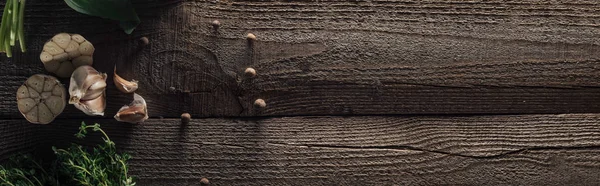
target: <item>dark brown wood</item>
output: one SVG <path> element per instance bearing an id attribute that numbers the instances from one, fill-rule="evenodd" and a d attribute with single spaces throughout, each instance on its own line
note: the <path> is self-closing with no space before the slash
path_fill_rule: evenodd
<path id="1" fill-rule="evenodd" d="M 132 154 L 131 174 L 138 176 L 140 185 L 198 185 L 202 177 L 207 177 L 213 185 L 412 185 L 540 185 L 600 185 L 600 134 L 600 114 L 569 114 L 564 115 L 520 115 L 453 117 L 385 117 L 381 116 L 349 117 L 294 117 L 251 119 L 192 119 L 190 123 L 183 125 L 179 119 L 152 119 L 141 125 L 118 123 L 113 120 L 87 120 L 88 123 L 99 122 L 121 150 Z M 72 134 L 76 133 L 81 120 L 61 120 L 55 124 L 35 127 L 52 144 L 65 145 L 74 140 Z M 100 140 L 100 135 L 92 134 L 83 144 L 92 145 Z"/>
<path id="2" fill-rule="evenodd" d="M 143 23 L 131 35 L 124 34 L 116 22 L 79 14 L 60 1 L 29 0 L 26 15 L 27 53 L 10 58 L 0 57 L 0 140 L 0 161 L 16 153 L 33 151 L 48 152 L 51 145 L 62 147 L 79 140 L 73 138 L 81 121 L 101 123 L 122 152 L 132 153 L 131 173 L 139 178 L 138 185 L 200 185 L 200 178 L 207 177 L 212 185 L 600 185 L 600 73 L 600 24 L 600 2 L 575 0 L 475 1 L 410 0 L 370 1 L 202 1 L 134 0 Z M 32 125 L 23 120 L 16 107 L 15 91 L 31 75 L 45 72 L 38 56 L 44 42 L 59 32 L 80 33 L 95 44 L 94 67 L 109 74 L 108 105 L 105 117 L 88 117 L 71 106 L 51 125 Z M 146 98 L 152 119 L 141 125 L 118 123 L 112 117 L 119 108 L 133 99 L 116 91 L 111 78 L 114 65 L 123 78 L 140 80 L 139 94 Z M 92 135 L 81 143 L 91 146 L 100 141 L 99 135 Z M 195 119 L 184 125 L 178 119 L 185 111 Z M 257 77 L 247 78 L 242 72 L 248 67 L 256 69 Z M 258 98 L 266 100 L 266 108 L 254 108 L 253 104 Z M 250 32 L 258 39 L 249 43 L 245 36 Z M 149 44 L 142 46 L 138 40 L 147 36 Z M 219 29 L 211 26 L 212 20 L 220 20 Z"/>
<path id="3" fill-rule="evenodd" d="M 436 1 L 387 1 L 349 2 L 327 1 L 312 2 L 196 1 L 139 1 L 138 10 L 143 22 L 132 35 L 124 35 L 115 22 L 76 13 L 60 1 L 52 2 L 31 0 L 26 19 L 28 53 L 11 59 L 1 58 L 3 66 L 0 118 L 20 118 L 12 94 L 29 75 L 45 72 L 38 58 L 43 42 L 59 32 L 81 33 L 96 45 L 95 68 L 110 74 L 116 63 L 123 77 L 141 80 L 139 93 L 148 99 L 151 117 L 177 117 L 185 111 L 197 117 L 226 116 L 361 115 L 382 114 L 494 114 L 537 113 L 584 113 L 600 111 L 600 72 L 598 18 L 600 5 L 594 1 L 552 1 L 533 0 L 514 2 L 494 1 L 481 3 Z M 121 106 L 128 103 L 132 98 L 118 93 L 109 78 L 107 117 L 112 117 Z M 266 99 L 267 108 L 260 110 L 251 109 L 256 98 Z M 244 78 L 243 71 L 247 66 L 255 68 L 258 75 L 251 79 Z M 62 117 L 86 117 L 71 106 Z M 137 39 L 143 36 L 149 37 L 149 46 L 142 47 Z M 251 45 L 244 36 L 250 32 L 258 37 Z M 216 30 L 209 23 L 217 19 L 222 25 Z"/>
<path id="4" fill-rule="evenodd" d="M 0 160 L 3 160 L 20 153 L 28 153 L 33 151 L 37 145 L 43 141 L 45 136 L 42 134 L 38 133 L 38 127 L 28 123 L 24 120 L 4 120 L 0 121 Z"/>

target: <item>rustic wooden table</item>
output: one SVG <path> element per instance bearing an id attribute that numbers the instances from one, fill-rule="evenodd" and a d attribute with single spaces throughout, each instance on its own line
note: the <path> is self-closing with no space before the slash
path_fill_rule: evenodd
<path id="1" fill-rule="evenodd" d="M 121 149 L 132 154 L 131 173 L 138 177 L 138 185 L 199 185 L 200 178 L 207 177 L 213 185 L 600 185 L 600 2 L 593 0 L 445 1 L 441 0 L 289 1 L 216 0 L 162 1 L 135 1 L 142 22 L 132 35 L 125 35 L 115 22 L 78 14 L 60 1 L 29 0 L 26 16 L 27 53 L 1 58 L 0 91 L 0 160 L 16 153 L 47 149 L 52 145 L 68 145 L 81 121 L 100 123 Z M 94 67 L 112 77 L 113 66 L 117 65 L 121 76 L 141 81 L 139 94 L 146 98 L 151 119 L 140 126 L 116 122 L 112 117 L 121 106 L 130 102 L 132 96 L 119 93 L 109 77 L 108 104 L 106 117 L 89 117 L 69 105 L 59 119 L 48 125 L 31 125 L 17 111 L 15 95 L 17 89 L 31 74 L 46 73 L 39 59 L 42 44 L 58 32 L 80 33 L 96 46 Z M 243 72 L 249 66 L 257 70 L 257 77 L 245 78 Z M 267 107 L 255 110 L 252 103 L 259 98 L 265 99 Z M 179 116 L 187 111 L 194 117 L 190 123 L 181 123 Z M 257 36 L 257 41 L 250 45 L 244 37 L 251 32 Z M 209 23 L 218 19 L 222 25 L 215 31 Z M 149 45 L 142 46 L 138 39 L 144 36 L 149 38 Z M 99 136 L 92 136 L 86 144 L 97 142 Z"/>

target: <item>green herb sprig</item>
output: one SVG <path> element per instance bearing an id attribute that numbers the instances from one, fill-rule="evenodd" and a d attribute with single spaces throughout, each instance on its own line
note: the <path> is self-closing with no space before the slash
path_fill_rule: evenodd
<path id="1" fill-rule="evenodd" d="M 8 57 L 12 57 L 12 48 L 18 40 L 21 52 L 26 52 L 26 50 L 23 27 L 25 7 L 26 0 L 7 0 L 4 9 L 0 25 L 0 52 L 5 52 Z"/>
<path id="2" fill-rule="evenodd" d="M 82 122 L 78 132 L 75 136 L 81 139 L 87 135 L 89 130 L 102 133 L 104 143 L 100 144 L 90 151 L 80 145 L 73 144 L 67 149 L 52 148 L 57 157 L 48 170 L 30 156 L 16 156 L 11 159 L 8 164 L 4 166 L 0 166 L 0 186 L 39 186 L 50 185 L 55 186 L 66 185 L 71 186 L 75 185 L 80 186 L 133 186 L 137 183 L 135 183 L 132 176 L 128 175 L 128 166 L 127 161 L 132 157 L 127 154 L 119 154 L 116 150 L 115 144 L 101 128 L 99 124 L 89 125 L 89 126 Z"/>
<path id="3" fill-rule="evenodd" d="M 74 144 L 67 150 L 52 148 L 57 155 L 57 161 L 62 162 L 63 166 L 59 166 L 58 170 L 62 176 L 72 176 L 73 184 L 81 185 L 100 186 L 109 186 L 116 185 L 131 186 L 135 185 L 133 178 L 128 175 L 128 167 L 126 162 L 131 158 L 127 153 L 120 154 L 116 152 L 115 144 L 101 128 L 99 124 L 96 124 L 89 126 L 82 122 L 79 132 L 75 135 L 78 138 L 83 138 L 87 135 L 88 129 L 102 133 L 103 135 L 104 144 L 96 146 L 91 153 L 84 150 L 82 146 Z"/>
<path id="4" fill-rule="evenodd" d="M 47 185 L 43 183 L 51 183 L 51 177 L 40 164 L 36 161 L 29 155 L 19 155 L 17 156 L 11 157 L 8 164 L 4 166 L 0 166 L 0 186 L 19 186 L 24 185 L 28 186 L 33 185 Z"/>

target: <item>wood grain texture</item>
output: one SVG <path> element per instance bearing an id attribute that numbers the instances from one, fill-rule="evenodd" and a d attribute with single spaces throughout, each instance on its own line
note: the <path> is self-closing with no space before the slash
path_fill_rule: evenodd
<path id="1" fill-rule="evenodd" d="M 139 177 L 138 185 L 199 185 L 200 177 L 210 178 L 212 185 L 600 185 L 600 114 L 600 72 L 600 23 L 600 2 L 588 0 L 460 1 L 375 0 L 371 1 L 257 1 L 245 0 L 205 1 L 133 0 L 143 22 L 132 35 L 125 35 L 115 22 L 80 14 L 70 9 L 61 1 L 29 0 L 25 27 L 29 52 L 10 58 L 0 57 L 0 119 L 0 160 L 18 152 L 38 151 L 47 153 L 52 145 L 67 146 L 81 121 L 101 123 L 121 150 L 132 154 L 131 173 Z M 142 125 L 120 124 L 111 118 L 121 106 L 130 102 L 132 96 L 118 93 L 109 77 L 108 104 L 105 117 L 89 118 L 71 106 L 52 125 L 32 125 L 23 120 L 16 107 L 15 91 L 31 75 L 45 72 L 38 56 L 44 42 L 59 32 L 81 33 L 96 46 L 94 67 L 110 75 L 115 65 L 123 78 L 140 80 L 139 94 L 146 98 L 152 118 Z M 179 117 L 185 111 L 196 117 L 232 117 L 223 119 L 195 119 L 184 125 L 177 119 L 157 119 Z M 266 99 L 267 107 L 262 110 L 252 109 L 252 102 L 258 98 Z M 246 67 L 254 67 L 259 74 L 254 78 L 245 78 L 242 73 Z M 98 135 L 91 135 L 83 144 L 92 145 L 100 140 Z M 150 44 L 142 47 L 137 40 L 142 36 L 149 37 Z M 216 18 L 222 23 L 216 31 L 208 24 Z M 259 39 L 249 43 L 244 37 L 250 31 Z M 426 114 L 464 114 L 464 116 L 430 116 Z M 544 114 L 540 115 L 497 115 L 483 116 L 479 114 Z M 238 116 L 268 116 L 255 118 L 232 118 Z"/>
<path id="2" fill-rule="evenodd" d="M 38 128 L 32 124 L 30 124 L 24 120 L 2 120 L 0 123 L 0 160 L 3 160 L 20 153 L 26 153 L 34 151 L 35 147 L 43 143 L 44 138 L 43 134 L 38 133 Z"/>
<path id="3" fill-rule="evenodd" d="M 413 114 L 506 114 L 529 113 L 587 113 L 600 111 L 600 61 L 599 3 L 595 1 L 561 0 L 549 2 L 540 0 L 467 2 L 459 1 L 320 1 L 316 2 L 300 1 L 287 2 L 273 1 L 135 1 L 143 22 L 132 35 L 125 35 L 114 22 L 76 13 L 61 2 L 30 0 L 26 16 L 26 30 L 29 52 L 10 59 L 0 58 L 4 69 L 0 74 L 0 118 L 20 118 L 13 94 L 21 83 L 30 75 L 45 72 L 38 58 L 43 42 L 59 32 L 81 33 L 96 45 L 95 67 L 111 76 L 114 64 L 124 78 L 141 80 L 139 93 L 147 99 L 151 117 L 178 117 L 183 111 L 199 117 L 230 116 L 258 116 Z M 109 78 L 107 118 L 112 117 L 121 106 L 131 101 L 131 97 L 117 92 Z M 83 114 L 69 106 L 62 118 L 84 118 Z M 267 109 L 254 110 L 251 103 L 258 98 L 266 99 Z M 254 67 L 259 75 L 253 79 L 244 78 L 242 72 L 247 67 Z M 250 44 L 244 38 L 249 31 L 257 35 L 258 41 Z M 149 37 L 150 45 L 141 48 L 137 40 L 141 36 Z M 215 31 L 208 22 L 219 19 L 222 27 Z"/>
<path id="4" fill-rule="evenodd" d="M 564 115 L 526 115 L 446 117 L 392 117 L 376 116 L 354 117 L 292 117 L 253 119 L 193 119 L 189 124 L 182 124 L 178 119 L 151 119 L 141 125 L 118 123 L 112 120 L 85 120 L 89 123 L 99 122 L 120 150 L 132 154 L 131 174 L 138 176 L 140 185 L 198 185 L 200 178 L 206 177 L 215 185 L 439 185 L 598 185 L 600 181 L 600 114 L 568 114 Z M 36 127 L 39 133 L 44 134 L 45 141 L 55 145 L 65 145 L 74 140 L 72 134 L 76 133 L 80 120 L 61 120 L 57 124 Z M 100 135 L 93 134 L 82 144 L 91 145 L 100 141 Z"/>

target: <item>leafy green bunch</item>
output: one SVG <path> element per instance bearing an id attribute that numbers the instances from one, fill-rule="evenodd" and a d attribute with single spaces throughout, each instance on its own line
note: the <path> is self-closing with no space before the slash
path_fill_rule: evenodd
<path id="1" fill-rule="evenodd" d="M 132 186 L 136 184 L 133 181 L 132 177 L 128 176 L 128 167 L 126 162 L 131 158 L 130 155 L 124 153 L 120 154 L 116 152 L 115 144 L 101 128 L 99 124 L 87 126 L 83 121 L 79 131 L 75 136 L 81 139 L 87 135 L 88 129 L 98 132 L 101 132 L 103 136 L 104 144 L 100 145 L 90 153 L 83 149 L 81 145 L 72 144 L 70 148 L 66 150 L 53 148 L 53 150 L 57 156 L 57 161 L 62 163 L 62 166 L 59 166 L 58 171 L 62 176 L 71 176 L 73 181 L 78 185 L 103 186 L 121 185 L 128 186 Z"/>
<path id="2" fill-rule="evenodd" d="M 51 183 L 51 177 L 40 164 L 36 161 L 29 155 L 21 155 L 12 157 L 5 166 L 0 165 L 0 186 L 17 186 L 48 185 L 44 183 Z"/>
<path id="3" fill-rule="evenodd" d="M 62 149 L 52 148 L 56 155 L 56 159 L 52 165 L 51 171 L 47 172 L 39 163 L 35 161 L 29 156 L 21 156 L 11 159 L 10 163 L 5 167 L 0 166 L 0 186 L 32 186 L 53 185 L 57 186 L 62 185 L 101 186 L 134 186 L 135 184 L 132 177 L 128 175 L 128 168 L 127 161 L 131 158 L 127 153 L 119 154 L 116 150 L 115 144 L 101 128 L 99 124 L 95 124 L 89 126 L 82 122 L 79 132 L 74 136 L 81 139 L 87 135 L 89 128 L 93 131 L 102 133 L 104 143 L 101 144 L 89 151 L 80 145 L 73 144 L 67 149 Z"/>

